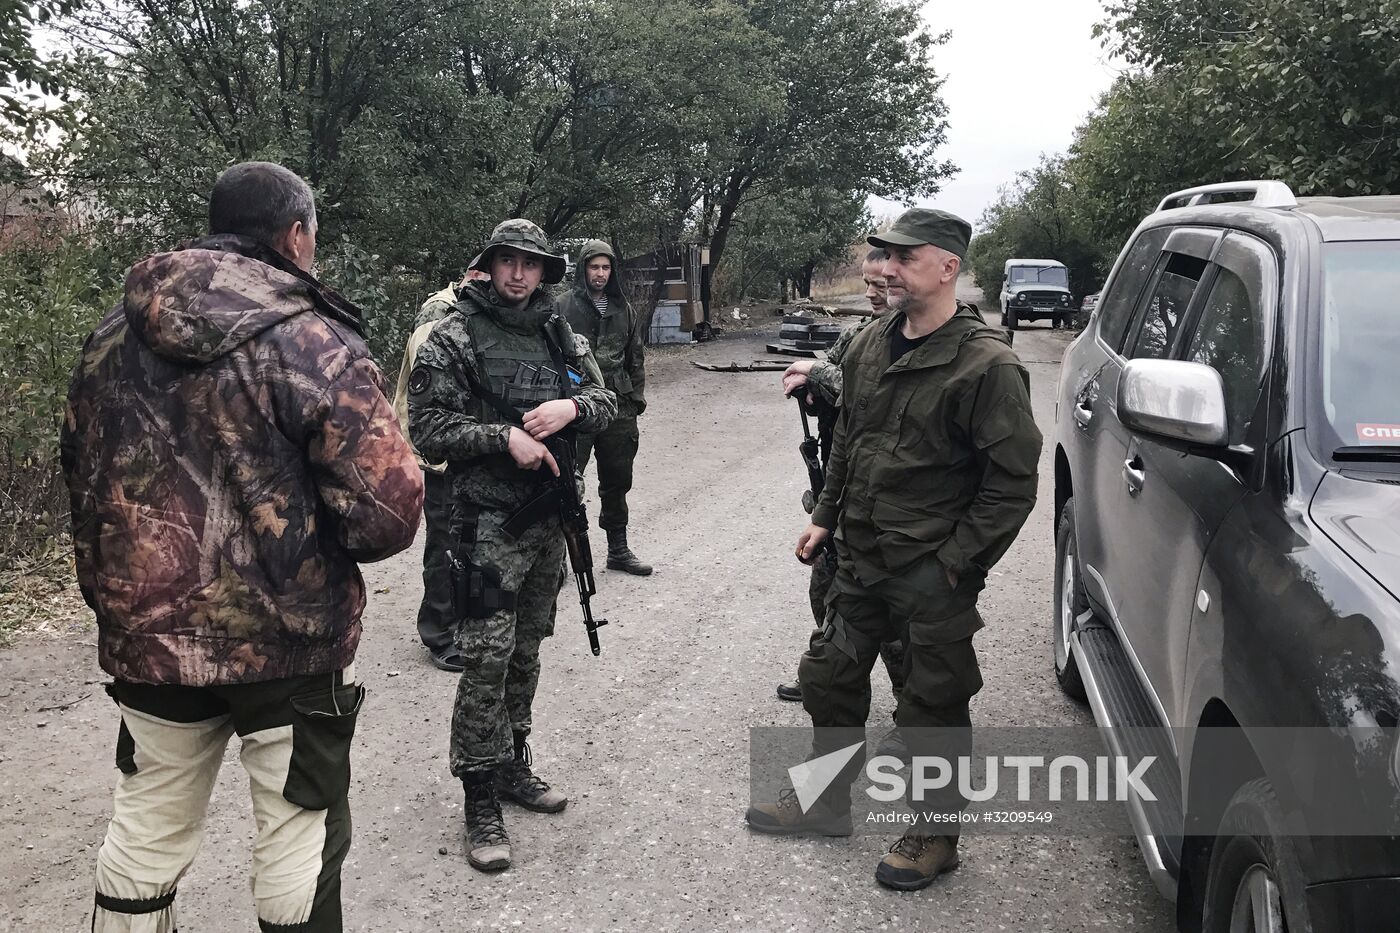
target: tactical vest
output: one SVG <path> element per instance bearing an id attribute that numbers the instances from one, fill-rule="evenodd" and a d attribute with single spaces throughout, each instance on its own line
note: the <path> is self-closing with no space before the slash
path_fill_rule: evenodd
<path id="1" fill-rule="evenodd" d="M 545 315 L 540 315 L 541 326 L 528 335 L 505 328 L 472 303 L 463 303 L 457 307 L 464 315 L 477 366 L 491 392 L 522 416 L 542 403 L 566 397 L 563 380 L 569 377 L 558 370 L 566 363 L 562 352 L 551 352 Z M 469 412 L 483 424 L 507 424 L 507 419 L 484 398 L 474 393 Z M 508 479 L 520 480 L 521 472 L 509 455 L 502 453 L 485 459 L 494 473 Z"/>

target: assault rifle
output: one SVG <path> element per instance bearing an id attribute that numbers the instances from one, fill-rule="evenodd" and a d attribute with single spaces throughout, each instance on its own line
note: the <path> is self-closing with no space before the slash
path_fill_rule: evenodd
<path id="1" fill-rule="evenodd" d="M 602 651 L 596 629 L 607 624 L 607 620 L 593 618 L 590 600 L 596 593 L 586 511 L 579 494 L 576 472 L 576 455 L 572 439 L 555 435 L 543 441 L 560 469 L 560 476 L 547 478 L 541 492 L 518 508 L 502 526 L 502 532 L 515 541 L 530 526 L 555 514 L 559 516 L 567 547 L 570 565 L 577 587 L 585 626 L 592 654 L 596 656 Z"/>
<path id="2" fill-rule="evenodd" d="M 799 446 L 799 452 L 808 472 L 810 489 L 803 493 L 803 506 L 809 514 L 813 512 L 825 486 L 825 469 L 822 458 L 819 440 L 811 431 L 809 421 L 810 413 L 805 389 L 800 389 L 793 396 L 798 404 L 804 437 Z M 829 535 L 823 542 L 822 549 L 835 555 L 834 545 Z"/>

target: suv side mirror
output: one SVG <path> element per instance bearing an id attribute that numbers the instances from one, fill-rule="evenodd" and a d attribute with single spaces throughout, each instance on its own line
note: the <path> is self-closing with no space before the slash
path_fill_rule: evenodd
<path id="1" fill-rule="evenodd" d="M 1127 363 L 1120 377 L 1118 391 L 1118 413 L 1121 422 L 1129 429 L 1194 447 L 1225 448 L 1229 441 L 1228 418 L 1222 378 L 1216 370 L 1203 364 L 1172 360 L 1132 360 Z"/>

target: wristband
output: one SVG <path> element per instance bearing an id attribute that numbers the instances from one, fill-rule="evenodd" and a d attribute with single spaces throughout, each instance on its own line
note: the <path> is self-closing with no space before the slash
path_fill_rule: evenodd
<path id="1" fill-rule="evenodd" d="M 575 418 L 576 420 L 582 417 L 581 407 L 576 399 L 571 398 L 570 401 L 572 401 L 574 405 L 575 409 Z"/>

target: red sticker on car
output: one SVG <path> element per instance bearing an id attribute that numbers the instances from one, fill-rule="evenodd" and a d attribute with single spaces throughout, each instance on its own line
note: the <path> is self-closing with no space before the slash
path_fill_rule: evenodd
<path id="1" fill-rule="evenodd" d="M 1364 444 L 1395 444 L 1400 445 L 1400 424 L 1358 423 L 1356 427 L 1358 439 Z"/>

